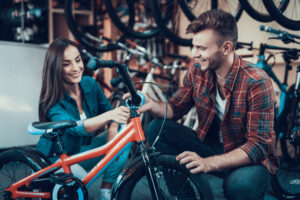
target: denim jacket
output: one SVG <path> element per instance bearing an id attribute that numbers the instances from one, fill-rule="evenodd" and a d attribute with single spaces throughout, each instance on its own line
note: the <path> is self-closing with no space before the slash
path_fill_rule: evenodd
<path id="1" fill-rule="evenodd" d="M 72 120 L 77 122 L 78 126 L 71 128 L 65 130 L 62 136 L 62 141 L 65 152 L 69 155 L 71 155 L 79 152 L 81 146 L 89 144 L 93 134 L 88 134 L 85 130 L 83 124 L 84 120 L 80 120 L 80 116 L 79 111 L 77 105 L 75 101 L 70 95 L 66 93 L 64 98 L 50 108 L 47 113 L 46 116 L 49 121 Z M 112 109 L 111 105 L 98 84 L 94 79 L 88 76 L 83 76 L 81 81 L 79 84 L 82 91 L 82 106 L 87 118 L 93 117 Z M 43 152 L 49 152 L 51 147 L 47 145 L 43 146 L 44 143 L 41 138 L 37 145 L 37 149 Z"/>

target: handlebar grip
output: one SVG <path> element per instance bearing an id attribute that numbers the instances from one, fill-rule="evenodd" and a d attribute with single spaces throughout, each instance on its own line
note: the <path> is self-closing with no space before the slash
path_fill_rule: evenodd
<path id="1" fill-rule="evenodd" d="M 119 76 L 119 77 L 111 79 L 110 83 L 112 87 L 116 88 L 123 80 L 123 78 Z"/>
<path id="2" fill-rule="evenodd" d="M 264 31 L 277 35 L 284 35 L 288 36 L 292 38 L 295 38 L 300 39 L 300 36 L 298 35 L 292 34 L 288 32 L 284 31 L 283 31 L 279 29 L 274 28 L 263 25 L 261 25 L 260 28 L 260 30 Z"/>
<path id="3" fill-rule="evenodd" d="M 99 60 L 97 57 L 93 57 L 89 59 L 89 61 L 87 65 L 89 69 L 95 70 L 99 68 L 112 68 L 116 66 L 118 64 L 115 61 L 111 60 L 107 61 L 103 60 Z"/>

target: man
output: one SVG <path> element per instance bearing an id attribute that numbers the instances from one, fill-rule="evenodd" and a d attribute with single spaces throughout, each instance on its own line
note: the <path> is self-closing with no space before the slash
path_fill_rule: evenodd
<path id="1" fill-rule="evenodd" d="M 159 151 L 177 155 L 176 159 L 192 173 L 222 172 L 224 179 L 223 189 L 225 197 L 231 200 L 238 199 L 263 199 L 265 191 L 270 183 L 270 175 L 276 172 L 278 161 L 275 155 L 275 136 L 273 128 L 274 122 L 274 95 L 271 81 L 264 71 L 252 64 L 241 59 L 234 51 L 238 36 L 236 23 L 232 15 L 221 10 L 211 10 L 202 14 L 188 26 L 186 32 L 193 34 L 193 56 L 196 64 L 190 68 L 184 79 L 184 86 L 178 90 L 167 105 L 168 107 L 167 119 L 178 119 L 188 112 L 191 107 L 196 106 L 199 124 L 196 132 L 173 121 L 167 120 L 160 136 L 154 146 Z M 163 117 L 165 113 L 165 103 L 155 101 L 147 97 L 145 105 L 139 108 L 139 112 L 150 111 L 158 117 Z M 155 141 L 161 125 L 162 120 L 155 120 L 148 125 L 146 132 L 150 145 Z"/>

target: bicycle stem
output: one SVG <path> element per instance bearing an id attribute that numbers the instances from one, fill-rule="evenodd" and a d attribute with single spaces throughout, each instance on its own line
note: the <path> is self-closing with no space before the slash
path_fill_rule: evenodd
<path id="1" fill-rule="evenodd" d="M 130 106 L 139 106 L 141 102 L 141 98 L 140 97 L 137 93 L 136 89 L 128 73 L 128 66 L 124 64 L 119 63 L 112 60 L 107 61 L 101 60 L 95 57 L 94 57 L 90 59 L 87 65 L 89 69 L 95 70 L 99 68 L 106 68 L 106 67 L 110 68 L 117 67 L 118 69 L 119 74 L 123 77 L 125 85 L 127 86 L 129 91 L 131 95 Z"/>

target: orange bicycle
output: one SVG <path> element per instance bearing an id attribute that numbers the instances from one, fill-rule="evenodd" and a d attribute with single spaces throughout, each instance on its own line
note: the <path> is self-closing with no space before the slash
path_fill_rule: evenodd
<path id="1" fill-rule="evenodd" d="M 88 200 L 88 194 L 87 189 L 100 174 L 126 149 L 136 144 L 139 150 L 138 153 L 129 160 L 119 176 L 113 188 L 112 199 L 210 199 L 214 199 L 210 186 L 206 179 L 200 174 L 191 174 L 185 167 L 180 165 L 172 155 L 164 155 L 155 152 L 147 145 L 139 116 L 136 110 L 141 103 L 141 99 L 142 95 L 137 93 L 135 88 L 127 72 L 127 66 L 113 61 L 101 61 L 97 60 L 96 68 L 103 67 L 118 67 L 118 71 L 122 75 L 131 95 L 127 103 L 131 110 L 131 117 L 130 121 L 113 140 L 104 145 L 82 153 L 70 156 L 64 153 L 60 137 L 63 133 L 65 129 L 76 126 L 76 122 L 68 120 L 64 121 L 48 122 L 35 122 L 31 124 L 30 131 L 36 134 L 50 135 L 52 140 L 57 144 L 56 152 L 60 158 L 53 164 L 44 156 L 32 148 L 26 147 L 17 147 L 0 153 L 0 199 L 8 200 L 13 199 L 49 199 Z M 71 166 L 86 160 L 101 156 L 105 155 L 93 169 L 81 180 L 73 175 Z M 59 169 L 63 169 L 63 172 L 58 172 Z"/>

